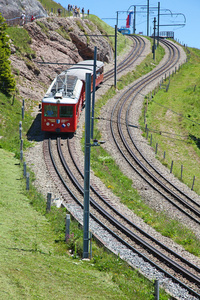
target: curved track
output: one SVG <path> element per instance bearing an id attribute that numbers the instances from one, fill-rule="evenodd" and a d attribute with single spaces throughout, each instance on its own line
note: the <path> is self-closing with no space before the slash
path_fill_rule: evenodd
<path id="1" fill-rule="evenodd" d="M 183 257 L 179 255 L 135 225 L 112 206 L 109 201 L 96 186 L 91 186 L 91 195 L 90 199 L 91 207 L 91 217 L 118 240 L 129 249 L 142 257 L 157 269 L 161 271 L 168 277 L 182 286 L 195 296 L 199 298 L 200 286 L 200 269 Z M 129 130 L 129 113 L 132 101 L 134 101 L 134 97 L 148 84 L 163 74 L 176 65 L 179 60 L 179 52 L 177 48 L 168 43 L 164 42 L 169 50 L 169 58 L 165 65 L 155 71 L 153 71 L 128 89 L 116 104 L 113 110 L 110 125 L 113 138 L 117 146 L 123 157 L 137 173 L 155 189 L 159 192 L 168 194 L 163 197 L 168 197 L 175 207 L 179 209 L 189 217 L 192 213 L 193 222 L 199 222 L 199 217 L 198 204 L 178 190 L 161 176 L 157 170 L 139 153 Z M 55 181 L 60 180 L 56 184 L 59 188 L 64 200 L 68 202 L 74 200 L 79 206 L 83 207 L 83 175 L 76 163 L 76 157 L 73 157 L 71 147 L 73 140 L 67 139 L 67 148 L 65 142 L 59 139 L 55 140 L 44 141 L 44 155 L 50 172 Z M 132 52 L 134 56 L 140 54 L 144 46 L 139 41 L 139 46 L 136 46 Z M 123 63 L 128 65 L 133 62 L 133 57 L 132 59 Z M 126 125 L 121 124 L 121 119 L 126 119 Z M 120 69 L 124 68 L 122 63 Z"/>
<path id="2" fill-rule="evenodd" d="M 129 117 L 131 106 L 135 98 L 150 82 L 163 75 L 163 72 L 167 72 L 172 66 L 176 65 L 179 59 L 179 52 L 177 47 L 171 47 L 170 43 L 164 42 L 169 48 L 169 57 L 167 63 L 161 68 L 137 82 L 137 84 L 133 84 L 120 98 L 115 105 L 112 111 L 110 125 L 112 136 L 117 147 L 123 157 L 135 172 L 139 174 L 140 177 L 169 202 L 183 213 L 189 218 L 198 224 L 200 224 L 200 205 L 179 189 L 162 175 L 145 157 L 140 151 L 136 145 L 132 136 L 131 131 L 129 126 L 130 122 Z M 126 120 L 125 125 L 120 120 Z"/>
<path id="3" fill-rule="evenodd" d="M 134 42 L 134 44 L 133 48 L 129 54 L 129 56 L 122 61 L 122 62 L 117 65 L 117 74 L 119 74 L 123 71 L 127 69 L 128 67 L 132 66 L 133 63 L 141 56 L 143 51 L 144 51 L 146 45 L 145 40 L 138 36 L 130 36 L 130 38 L 132 38 Z M 104 82 L 108 80 L 113 77 L 114 73 L 114 69 L 112 69 L 104 74 Z"/>

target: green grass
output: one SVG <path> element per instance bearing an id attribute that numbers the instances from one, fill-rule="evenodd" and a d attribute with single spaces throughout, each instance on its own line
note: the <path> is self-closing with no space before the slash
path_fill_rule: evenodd
<path id="1" fill-rule="evenodd" d="M 38 20 L 37 19 L 36 24 L 42 29 L 40 30 L 48 36 L 49 32 L 49 28 L 45 26 L 46 25 L 42 22 Z"/>
<path id="2" fill-rule="evenodd" d="M 8 27 L 6 30 L 7 33 L 13 42 L 15 46 L 16 50 L 16 54 L 19 56 L 25 56 L 31 59 L 36 57 L 35 53 L 31 48 L 30 46 L 32 42 L 30 37 L 26 29 L 19 27 Z"/>
<path id="3" fill-rule="evenodd" d="M 109 254 L 93 242 L 93 261 L 83 263 L 79 258 L 69 258 L 67 249 L 71 248 L 74 252 L 76 257 L 82 253 L 82 231 L 76 222 L 71 222 L 71 236 L 70 243 L 66 245 L 64 241 L 64 227 L 66 210 L 53 208 L 50 214 L 45 213 L 46 204 L 43 198 L 32 185 L 30 191 L 25 193 L 25 183 L 21 176 L 22 172 L 17 159 L 12 156 L 19 157 L 19 122 L 21 118 L 21 103 L 16 97 L 13 104 L 13 98 L 8 98 L 0 93 L 0 135 L 4 137 L 0 139 L 0 147 L 12 152 L 6 152 L 0 149 L 0 167 L 1 173 L 0 177 L 1 191 L 0 205 L 2 241 L 0 257 L 1 270 L 0 281 L 3 288 L 0 293 L 1 299 L 47 299 L 51 298 L 68 299 L 77 298 L 77 294 L 82 291 L 81 299 L 91 298 L 98 299 L 97 294 L 101 294 L 101 299 L 133 299 L 133 295 L 138 299 L 153 299 L 153 285 L 147 280 L 114 255 Z M 101 147 L 97 147 L 99 152 L 92 151 L 91 165 L 102 180 L 106 178 L 105 184 L 122 199 L 122 202 L 132 209 L 148 223 L 159 231 L 163 230 L 163 234 L 175 240 L 182 236 L 180 243 L 185 245 L 186 249 L 199 256 L 200 247 L 193 234 L 174 221 L 166 219 L 164 215 L 158 215 L 144 204 L 136 192 L 132 188 L 131 181 L 122 174 L 117 166 L 113 162 L 113 160 Z M 148 60 L 135 71 L 122 78 L 118 83 L 118 90 L 154 67 L 153 55 L 149 55 Z M 29 46 L 31 42 L 24 31 L 21 32 L 26 36 L 24 46 L 19 32 L 14 30 L 10 33 L 20 56 L 26 55 L 31 58 L 35 54 L 30 51 Z M 32 103 L 28 100 L 28 106 L 23 123 L 23 135 L 25 147 L 30 145 L 25 138 L 25 134 L 33 121 L 30 115 Z M 115 95 L 115 91 L 112 87 L 109 92 L 98 102 L 97 116 L 100 112 L 100 107 Z M 118 40 L 122 42 L 118 44 L 118 54 L 122 51 L 127 42 L 125 37 L 118 34 Z M 157 63 L 163 54 L 160 47 L 156 55 Z M 169 297 L 161 291 L 160 299 L 169 299 Z M 107 25 L 100 24 L 103 33 Z M 95 136 L 100 137 L 100 133 L 95 129 Z M 109 34 L 113 34 L 114 30 L 109 28 Z M 95 287 L 100 282 L 99 290 Z M 118 189 L 123 186 L 127 189 Z M 53 1 L 47 1 L 52 5 Z M 9 178 L 9 182 L 5 179 Z"/>
<path id="4" fill-rule="evenodd" d="M 0 147 L 14 153 L 19 159 L 20 153 L 20 149 L 19 128 L 19 123 L 22 119 L 22 111 L 21 107 L 22 105 L 18 98 L 19 97 L 8 97 L 1 93 L 0 94 L 0 137 L 1 135 L 0 143 Z M 28 112 L 26 107 L 27 103 L 25 101 L 25 117 L 22 123 L 23 132 L 22 133 L 22 138 L 24 141 L 24 150 L 31 145 L 26 138 L 26 134 L 33 120 L 34 119 L 30 116 L 30 112 Z"/>
<path id="5" fill-rule="evenodd" d="M 115 36 L 114 38 L 115 33 L 115 29 L 106 23 L 96 16 L 94 15 L 90 15 L 89 20 L 93 22 L 97 27 L 101 33 L 101 34 L 105 35 L 104 37 L 104 39 L 106 35 L 109 37 L 106 37 L 110 44 L 113 50 L 114 50 L 115 46 Z M 117 54 L 119 55 L 123 53 L 126 50 L 127 46 L 133 45 L 132 44 L 132 42 L 125 36 L 119 33 L 117 35 Z"/>
<path id="6" fill-rule="evenodd" d="M 171 167 L 171 162 L 173 159 L 173 174 L 181 180 L 181 165 L 183 165 L 183 174 L 182 181 L 191 188 L 193 182 L 193 178 L 195 175 L 194 191 L 200 195 L 200 171 L 199 167 L 200 159 L 200 119 L 199 115 L 200 105 L 199 99 L 200 95 L 200 50 L 196 49 L 190 49 L 191 57 L 189 61 L 181 67 L 181 70 L 176 75 L 170 78 L 170 84 L 168 92 L 161 90 L 153 97 L 153 99 L 148 101 L 148 108 L 146 116 L 146 120 L 153 142 L 152 146 L 155 148 L 155 144 L 158 143 L 158 151 L 157 158 L 161 161 L 169 168 Z M 141 117 L 140 123 L 143 127 L 144 122 Z M 164 150 L 167 156 L 163 159 Z M 159 132 L 165 132 L 168 134 L 159 134 Z M 153 130 L 157 130 L 154 134 Z"/>
<path id="7" fill-rule="evenodd" d="M 68 32 L 61 26 L 60 28 L 55 31 L 59 34 L 65 39 L 69 41 L 71 41 L 71 39 Z"/>
<path id="8" fill-rule="evenodd" d="M 154 228 L 163 235 L 169 237 L 184 247 L 188 251 L 197 256 L 200 256 L 200 241 L 192 231 L 175 220 L 171 219 L 163 213 L 159 213 L 148 207 L 132 187 L 132 181 L 125 176 L 120 170 L 117 164 L 102 147 L 91 147 L 91 166 L 96 176 L 98 176 L 112 192 L 120 198 L 122 203 L 132 210 L 148 224 Z M 120 80 L 117 84 L 117 88 L 121 89 L 128 84 L 151 70 L 159 61 L 162 57 L 163 53 L 162 49 L 158 48 L 156 55 L 156 62 L 152 61 L 152 55 L 149 55 L 136 70 L 120 78 Z M 99 99 L 95 105 L 95 109 L 96 117 L 100 115 L 100 110 L 116 93 L 115 89 L 111 88 L 104 96 Z M 97 119 L 95 122 L 95 127 L 94 136 L 99 140 L 103 139 L 97 128 Z M 81 142 L 84 149 L 84 137 Z M 161 125 L 160 120 L 156 122 Z M 174 86 L 177 86 L 176 82 Z"/>
<path id="9" fill-rule="evenodd" d="M 52 12 L 56 15 L 57 15 L 57 11 L 60 7 L 61 11 L 62 9 L 61 16 L 66 16 L 67 12 L 63 6 L 59 3 L 55 1 L 51 0 L 39 0 L 39 1 L 48 12 L 48 13 Z M 68 4 L 69 3 L 66 3 L 66 8 Z"/>
<path id="10" fill-rule="evenodd" d="M 1 228 L 0 251 L 0 265 L 1 269 L 0 282 L 0 295 L 1 299 L 81 299 L 133 299 L 133 295 L 138 299 L 154 299 L 153 292 L 154 288 L 152 283 L 146 279 L 120 259 L 99 247 L 93 241 L 93 257 L 91 261 L 83 261 L 76 255 L 72 258 L 68 252 L 70 246 L 83 240 L 82 235 L 82 230 L 75 221 L 71 221 L 71 238 L 75 242 L 66 244 L 64 240 L 65 222 L 65 217 L 66 213 L 65 209 L 58 209 L 53 206 L 51 212 L 47 214 L 45 210 L 46 205 L 42 196 L 36 192 L 34 187 L 30 184 L 30 191 L 25 191 L 25 181 L 22 175 L 22 169 L 18 161 L 13 154 L 0 148 L 0 182 L 1 186 L 0 207 L 0 224 Z M 166 293 L 161 289 L 160 299 L 165 300 L 169 299 Z"/>

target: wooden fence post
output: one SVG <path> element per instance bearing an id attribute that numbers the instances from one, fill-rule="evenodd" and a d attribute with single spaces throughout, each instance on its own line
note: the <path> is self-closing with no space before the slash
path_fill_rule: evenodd
<path id="1" fill-rule="evenodd" d="M 26 190 L 29 190 L 29 180 L 30 174 L 28 172 L 26 175 Z"/>
<path id="2" fill-rule="evenodd" d="M 24 162 L 23 167 L 23 177 L 26 177 L 26 162 Z"/>
<path id="3" fill-rule="evenodd" d="M 52 193 L 47 193 L 47 202 L 46 211 L 47 213 L 50 212 L 51 208 L 51 203 Z"/>
<path id="4" fill-rule="evenodd" d="M 70 236 L 70 215 L 68 214 L 66 214 L 66 223 L 65 238 L 66 243 L 67 242 Z"/>
<path id="5" fill-rule="evenodd" d="M 193 190 L 195 180 L 195 176 L 194 175 L 193 180 L 192 186 L 191 190 Z"/>
<path id="6" fill-rule="evenodd" d="M 170 173 L 172 173 L 173 167 L 173 159 L 171 163 Z"/>
<path id="7" fill-rule="evenodd" d="M 155 280 L 155 300 L 159 300 L 159 280 Z"/>
<path id="8" fill-rule="evenodd" d="M 156 143 L 156 147 L 155 154 L 157 154 L 158 147 L 158 143 Z"/>
<path id="9" fill-rule="evenodd" d="M 183 169 L 183 165 L 181 165 L 181 179 L 182 181 Z"/>

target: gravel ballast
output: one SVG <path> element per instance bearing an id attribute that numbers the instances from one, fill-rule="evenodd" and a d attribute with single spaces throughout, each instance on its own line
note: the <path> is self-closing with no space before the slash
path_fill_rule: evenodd
<path id="1" fill-rule="evenodd" d="M 95 221 L 90 220 L 90 228 L 93 234 L 102 241 L 106 247 L 126 261 L 135 268 L 139 269 L 145 276 L 152 280 L 159 279 L 160 284 L 171 294 L 178 299 L 197 299 L 188 295 L 186 291 L 168 279 L 161 273 L 154 269 L 136 254 L 132 253 L 109 234 L 104 231 Z M 28 150 L 25 155 L 26 162 L 35 174 L 36 179 L 35 184 L 40 192 L 46 197 L 48 192 L 52 193 L 53 199 L 58 198 L 62 200 L 47 170 L 43 157 L 42 140 L 45 136 L 41 133 L 40 137 L 37 136 L 35 145 Z M 130 218 L 137 225 L 163 243 L 175 250 L 181 255 L 187 258 L 200 266 L 200 259 L 187 252 L 181 247 L 168 238 L 164 237 L 149 226 L 141 219 L 119 202 L 121 200 L 115 196 L 99 179 L 95 177 L 91 170 L 91 181 L 95 182 L 99 187 L 109 198 L 115 207 Z M 99 127 L 102 133 L 103 140 L 108 141 L 103 146 L 119 164 L 122 171 L 133 180 L 133 185 L 139 192 L 142 198 L 149 201 L 149 205 L 159 210 L 162 210 L 162 204 L 158 198 L 150 188 L 145 189 L 141 182 L 124 163 L 110 140 L 110 134 L 108 130 L 106 122 L 99 122 Z M 138 146 L 149 159 L 154 162 L 157 168 L 164 174 L 172 178 L 174 183 L 187 191 L 194 198 L 200 201 L 199 196 L 177 180 L 160 162 L 155 159 L 155 154 L 145 139 L 141 136 L 141 132 L 138 130 L 133 133 L 136 135 Z M 82 137 L 83 128 L 85 116 L 85 110 L 81 115 L 78 128 L 77 133 L 74 137 L 75 146 L 80 165 L 84 165 L 84 156 L 81 147 L 80 141 Z M 133 112 L 133 124 L 137 125 L 143 103 L 144 97 L 140 95 L 134 103 Z M 66 203 L 66 207 L 82 224 L 83 211 L 72 203 Z M 119 92 L 108 104 L 103 107 L 102 112 L 102 116 L 109 119 L 109 114 L 116 100 L 121 92 Z M 111 80 L 100 87 L 96 93 L 96 100 L 104 94 L 113 83 Z M 147 45 L 142 57 L 137 63 L 138 65 L 150 51 L 150 42 L 146 40 Z M 152 86 L 148 86 L 144 92 L 146 94 L 154 89 L 158 82 L 154 82 Z M 180 46 L 181 52 L 181 63 L 185 62 L 186 57 L 184 52 Z M 176 211 L 173 210 L 172 217 L 176 217 Z M 193 230 L 199 232 L 199 230 L 191 225 Z M 114 67 L 112 63 L 105 68 Z M 181 219 L 181 221 L 188 223 L 188 220 Z"/>

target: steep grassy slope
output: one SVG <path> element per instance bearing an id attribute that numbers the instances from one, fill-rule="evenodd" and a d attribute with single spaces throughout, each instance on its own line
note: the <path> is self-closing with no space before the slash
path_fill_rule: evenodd
<path id="1" fill-rule="evenodd" d="M 172 160 L 173 162 L 173 174 L 181 180 L 191 188 L 192 188 L 194 176 L 195 178 L 193 189 L 200 195 L 200 114 L 200 58 L 200 50 L 190 48 L 190 53 L 188 62 L 182 66 L 180 71 L 175 76 L 170 78 L 170 83 L 168 92 L 164 89 L 161 90 L 155 95 L 151 101 L 149 97 L 146 119 L 151 134 L 152 132 L 153 148 L 158 142 L 158 153 L 157 157 L 170 169 Z M 168 80 L 163 84 L 169 84 Z M 143 120 L 141 118 L 141 125 L 143 124 Z M 181 176 L 181 165 L 183 171 Z M 166 154 L 164 159 L 164 150 Z"/>
<path id="2" fill-rule="evenodd" d="M 45 206 L 45 199 L 31 186 L 29 191 L 25 192 L 25 180 L 23 180 L 22 169 L 18 160 L 20 147 L 19 132 L 19 122 L 21 118 L 21 103 L 19 94 L 9 98 L 0 93 L 1 108 L 0 113 L 0 149 L 0 175 L 1 194 L 0 199 L 1 236 L 0 259 L 1 274 L 0 279 L 0 299 L 86 299 L 90 298 L 97 299 L 132 299 L 133 295 L 138 299 L 152 299 L 154 286 L 136 271 L 132 270 L 128 265 L 113 255 L 107 253 L 93 243 L 93 259 L 89 262 L 82 262 L 78 256 L 81 252 L 82 242 L 82 231 L 75 221 L 71 223 L 71 236 L 70 243 L 66 245 L 64 238 L 66 210 L 53 208 L 50 213 L 46 215 Z M 32 103 L 27 100 L 26 105 L 25 119 L 23 121 L 23 129 L 24 149 L 30 145 L 25 138 L 33 119 L 31 115 Z M 26 46 L 19 43 L 18 39 L 13 39 L 19 53 L 19 57 L 26 56 Z M 168 299 L 167 295 L 161 290 L 160 300 Z M 74 256 L 70 257 L 68 250 L 74 248 Z M 34 55 L 28 47 L 27 56 Z M 30 179 L 35 179 L 32 173 Z M 10 33 L 15 31 L 10 28 Z"/>
<path id="3" fill-rule="evenodd" d="M 0 170 L 5 170 L 1 174 L 0 180 L 3 193 L 0 202 L 0 208 L 2 232 L 2 238 L 0 266 L 3 271 L 1 278 L 2 291 L 0 295 L 2 299 L 34 299 L 38 297 L 45 299 L 55 298 L 64 299 L 79 299 L 77 294 L 81 295 L 80 299 L 91 297 L 98 300 L 98 296 L 105 299 L 133 299 L 133 294 L 136 299 L 153 299 L 153 285 L 132 270 L 118 258 L 106 254 L 94 244 L 93 249 L 93 260 L 88 263 L 82 262 L 78 257 L 70 258 L 67 251 L 67 247 L 64 241 L 64 235 L 65 211 L 53 209 L 51 214 L 45 215 L 45 201 L 31 186 L 31 191 L 26 194 L 22 175 L 22 171 L 19 167 L 19 161 L 14 158 L 12 154 L 0 150 Z M 1 135 L 5 137 L 0 140 L 0 147 L 19 154 L 18 123 L 20 119 L 21 107 L 17 99 L 13 102 L 13 98 L 9 99 L 0 94 L 0 98 L 2 103 L 0 115 L 4 125 L 1 129 Z M 160 226 L 163 227 L 163 234 L 167 234 L 171 237 L 179 237 L 182 233 L 175 231 L 175 225 L 172 221 L 170 228 L 165 228 L 163 215 L 159 221 L 157 214 L 155 219 L 148 218 L 156 215 L 147 208 L 143 207 L 139 199 L 137 208 L 144 220 L 156 228 Z M 109 157 L 104 153 L 100 154 L 97 150 L 98 162 L 94 156 L 92 164 L 94 169 L 106 169 L 102 175 L 105 179 L 108 167 L 112 166 L 112 159 L 103 160 L 104 157 Z M 75 235 L 70 245 L 78 250 L 82 243 L 82 233 L 77 224 L 73 224 L 71 231 Z M 106 178 L 112 190 L 117 189 L 124 202 L 131 206 L 126 200 L 136 197 L 136 193 L 123 195 L 119 190 L 119 186 L 113 178 Z M 183 242 L 195 252 L 195 247 L 199 245 L 188 232 L 187 237 L 183 235 Z M 25 120 L 23 128 L 24 132 L 24 137 L 31 123 L 30 109 Z M 141 75 L 140 70 L 136 76 L 128 76 L 120 84 L 119 88 Z M 123 176 L 118 178 L 127 185 L 127 190 L 131 193 L 131 183 Z M 9 148 L 11 133 L 15 135 L 11 148 Z M 167 294 L 161 293 L 160 299 L 168 299 Z M 118 171 L 114 170 L 115 178 Z M 4 129 L 9 129 L 8 135 Z M 199 255 L 197 249 L 195 255 Z M 152 64 L 150 60 L 148 67 Z M 105 97 L 102 101 L 107 101 Z M 9 177 L 9 181 L 4 179 Z M 96 286 L 98 281 L 100 285 Z M 111 93 L 107 98 L 111 97 Z"/>

